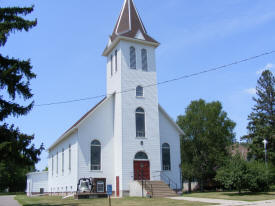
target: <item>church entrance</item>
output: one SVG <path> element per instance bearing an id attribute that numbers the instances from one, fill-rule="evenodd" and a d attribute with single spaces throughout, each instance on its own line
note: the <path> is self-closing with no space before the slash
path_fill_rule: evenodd
<path id="1" fill-rule="evenodd" d="M 134 180 L 150 180 L 150 163 L 148 159 L 148 156 L 143 152 L 139 152 L 135 155 L 134 166 Z"/>

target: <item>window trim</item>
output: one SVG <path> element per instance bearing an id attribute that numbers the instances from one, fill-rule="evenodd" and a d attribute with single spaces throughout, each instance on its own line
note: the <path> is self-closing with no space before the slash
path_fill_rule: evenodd
<path id="1" fill-rule="evenodd" d="M 111 78 L 113 75 L 113 55 L 110 56 L 111 70 L 110 68 L 111 72 Z"/>
<path id="2" fill-rule="evenodd" d="M 56 164 L 56 173 L 58 176 L 58 152 L 57 150 L 56 157 L 56 161 L 57 159 Z"/>
<path id="3" fill-rule="evenodd" d="M 144 109 L 145 108 L 139 107 L 137 109 L 136 107 L 135 114 L 135 124 L 136 134 L 136 138 L 141 139 L 145 139 L 146 137 L 146 113 Z M 139 114 L 143 114 L 144 116 L 144 135 L 142 136 L 138 136 L 137 133 L 137 117 L 136 115 Z M 137 112 L 138 109 L 142 109 L 144 111 L 142 112 Z"/>
<path id="4" fill-rule="evenodd" d="M 136 48 L 134 46 L 130 46 L 130 50 L 129 55 L 130 59 L 129 57 L 130 62 L 129 60 L 129 65 L 130 69 L 137 70 L 137 57 Z M 135 54 L 134 58 L 135 62 L 135 67 L 132 67 L 131 62 L 131 49 L 134 49 L 134 56 Z"/>
<path id="5" fill-rule="evenodd" d="M 95 172 L 99 172 L 102 171 L 102 145 L 100 141 L 96 139 L 95 139 L 91 141 L 90 148 L 90 170 Z M 98 145 L 93 145 L 96 146 L 100 147 L 100 159 L 99 163 L 100 161 L 99 169 L 92 169 L 92 160 L 91 156 L 92 148 L 92 144 L 93 142 L 97 142 L 100 144 Z"/>
<path id="6" fill-rule="evenodd" d="M 164 142 L 161 147 L 162 157 L 162 170 L 165 171 L 171 171 L 171 147 L 169 143 L 165 142 Z M 164 162 L 163 157 L 164 153 L 163 155 L 163 149 L 169 149 L 169 165 L 165 165 L 163 164 Z M 164 166 L 168 166 L 169 167 L 164 167 Z M 169 145 L 168 146 L 168 147 L 165 146 Z"/>
<path id="7" fill-rule="evenodd" d="M 118 62 L 117 59 L 118 61 L 117 53 L 118 55 L 118 51 L 116 49 L 115 52 L 115 72 L 119 71 L 118 70 Z"/>
<path id="8" fill-rule="evenodd" d="M 69 159 L 68 157 L 69 161 L 69 171 L 71 171 L 71 144 L 69 144 Z"/>
<path id="9" fill-rule="evenodd" d="M 136 88 L 136 97 L 139 98 L 143 98 L 144 96 L 144 87 L 143 87 L 140 85 L 139 84 Z M 141 88 L 142 90 L 142 95 L 139 96 L 138 94 L 138 90 L 137 92 L 138 88 Z"/>
<path id="10" fill-rule="evenodd" d="M 140 151 L 136 152 L 136 153 L 134 157 L 134 160 L 137 161 L 149 161 L 149 159 L 148 154 L 144 151 Z M 140 159 L 136 158 L 137 154 L 138 154 L 141 153 L 145 154 L 147 158 L 145 159 Z"/>
<path id="11" fill-rule="evenodd" d="M 52 177 L 54 174 L 54 155 L 52 153 Z"/>
<path id="12" fill-rule="evenodd" d="M 65 162 L 64 157 L 64 148 L 62 148 L 62 174 L 64 174 L 64 160 Z"/>
<path id="13" fill-rule="evenodd" d="M 142 71 L 147 72 L 148 72 L 148 53 L 147 49 L 143 48 L 141 50 L 141 62 L 142 66 L 141 64 Z M 144 69 L 145 64 L 143 64 L 143 55 L 144 53 L 142 52 L 145 52 L 146 62 L 146 69 Z"/>

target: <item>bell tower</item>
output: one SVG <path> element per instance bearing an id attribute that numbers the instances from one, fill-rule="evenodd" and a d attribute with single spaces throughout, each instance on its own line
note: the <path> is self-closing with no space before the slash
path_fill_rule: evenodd
<path id="1" fill-rule="evenodd" d="M 106 74 L 107 86 L 107 96 L 113 96 L 114 100 L 114 140 L 115 178 L 120 180 L 118 184 L 122 195 L 124 191 L 129 191 L 129 183 L 137 177 L 137 173 L 140 169 L 137 162 L 142 161 L 136 157 L 147 157 L 147 159 L 142 159 L 147 165 L 145 173 L 148 179 L 153 179 L 154 173 L 161 170 L 159 120 L 158 98 L 155 53 L 155 49 L 159 46 L 158 42 L 149 36 L 134 4 L 133 0 L 125 0 L 115 27 L 103 54 L 107 59 L 107 70 Z"/>

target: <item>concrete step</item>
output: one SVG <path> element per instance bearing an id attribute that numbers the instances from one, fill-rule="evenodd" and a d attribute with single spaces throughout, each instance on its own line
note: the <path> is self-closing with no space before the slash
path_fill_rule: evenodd
<path id="1" fill-rule="evenodd" d="M 145 190 L 146 188 L 147 192 L 151 193 L 151 195 L 153 195 L 153 197 L 173 197 L 178 196 L 177 193 L 172 190 L 168 185 L 161 181 L 146 181 Z M 139 181 L 140 184 L 142 184 L 142 181 Z M 154 191 L 152 192 L 151 192 L 151 188 Z"/>

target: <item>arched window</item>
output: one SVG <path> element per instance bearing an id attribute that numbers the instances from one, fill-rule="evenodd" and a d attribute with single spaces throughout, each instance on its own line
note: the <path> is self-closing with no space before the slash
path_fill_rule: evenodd
<path id="1" fill-rule="evenodd" d="M 115 52 L 115 71 L 116 73 L 118 69 L 117 66 L 118 68 L 117 61 L 117 49 Z"/>
<path id="2" fill-rule="evenodd" d="M 163 145 L 162 143 L 162 161 L 163 169 L 164 171 L 168 171 L 171 170 L 170 154 L 170 147 L 168 143 L 164 143 Z"/>
<path id="3" fill-rule="evenodd" d="M 132 69 L 136 69 L 136 51 L 134 47 L 130 47 L 130 68 Z"/>
<path id="4" fill-rule="evenodd" d="M 52 177 L 54 174 L 54 156 L 52 154 Z"/>
<path id="5" fill-rule="evenodd" d="M 147 56 L 147 50 L 146 49 L 142 49 L 141 51 L 142 63 L 142 70 L 144 71 L 148 71 L 148 67 Z"/>
<path id="6" fill-rule="evenodd" d="M 112 54 L 110 58 L 111 68 L 111 77 L 113 74 L 113 56 Z"/>
<path id="7" fill-rule="evenodd" d="M 69 143 L 69 172 L 71 169 L 71 145 Z"/>
<path id="8" fill-rule="evenodd" d="M 143 87 L 139 86 L 137 86 L 136 89 L 136 96 L 139 97 L 143 97 Z"/>
<path id="9" fill-rule="evenodd" d="M 145 137 L 145 113 L 143 109 L 142 108 L 138 108 L 137 110 L 136 108 L 136 137 Z"/>
<path id="10" fill-rule="evenodd" d="M 62 173 L 64 173 L 64 148 L 62 148 Z"/>
<path id="11" fill-rule="evenodd" d="M 56 174 L 58 174 L 58 151 L 56 154 Z"/>
<path id="12" fill-rule="evenodd" d="M 91 170 L 101 170 L 101 145 L 99 141 L 98 140 L 94 140 L 93 142 L 92 140 L 91 147 Z"/>
<path id="13" fill-rule="evenodd" d="M 142 152 L 138 152 L 135 156 L 135 159 L 138 160 L 148 160 L 148 157 L 146 153 Z"/>

